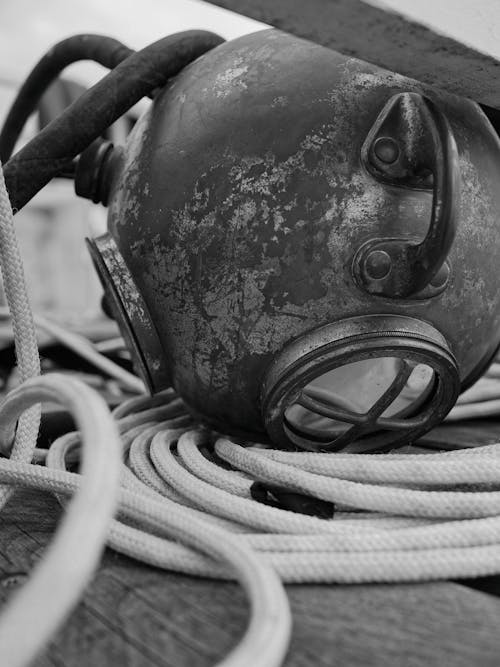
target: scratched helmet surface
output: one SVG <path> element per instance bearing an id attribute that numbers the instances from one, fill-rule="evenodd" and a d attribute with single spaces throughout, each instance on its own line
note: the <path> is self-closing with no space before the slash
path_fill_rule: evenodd
<path id="1" fill-rule="evenodd" d="M 461 389 L 483 370 L 499 344 L 500 318 L 497 267 L 499 253 L 500 157 L 498 138 L 476 103 L 447 94 L 278 31 L 267 30 L 223 44 L 188 66 L 157 95 L 151 108 L 138 122 L 117 167 L 109 205 L 109 234 L 92 242 L 92 253 L 116 313 L 149 386 L 156 391 L 171 383 L 197 416 L 217 429 L 258 438 L 268 436 L 279 445 L 325 450 L 338 449 L 354 441 L 381 447 L 393 446 L 417 437 L 445 417 Z"/>

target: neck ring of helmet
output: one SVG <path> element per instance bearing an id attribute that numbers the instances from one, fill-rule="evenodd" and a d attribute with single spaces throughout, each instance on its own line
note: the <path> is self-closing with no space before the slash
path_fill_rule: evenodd
<path id="1" fill-rule="evenodd" d="M 461 387 L 457 363 L 444 337 L 430 324 L 412 317 L 387 315 L 371 315 L 350 318 L 312 330 L 292 342 L 275 358 L 264 379 L 262 391 L 262 408 L 265 425 L 271 440 L 282 447 L 315 451 L 349 451 L 353 452 L 382 451 L 410 443 L 442 421 L 457 399 Z"/>

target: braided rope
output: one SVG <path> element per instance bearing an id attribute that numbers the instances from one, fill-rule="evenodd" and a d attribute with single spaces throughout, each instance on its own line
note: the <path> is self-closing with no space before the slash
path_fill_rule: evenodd
<path id="1" fill-rule="evenodd" d="M 34 322 L 26 287 L 23 264 L 14 225 L 13 214 L 5 185 L 2 167 L 0 162 L 0 269 L 2 274 L 4 291 L 9 308 L 12 314 L 12 322 L 19 373 L 22 380 L 40 375 L 40 364 Z M 34 450 L 39 429 L 41 412 L 40 405 L 33 405 L 20 417 L 17 427 L 15 441 L 11 456 L 13 460 L 30 461 Z M 0 507 L 2 507 L 10 496 L 11 490 L 0 487 Z"/>
<path id="2" fill-rule="evenodd" d="M 168 525 L 168 517 L 176 506 L 193 522 L 202 521 L 205 529 L 221 525 L 239 542 L 257 550 L 286 582 L 335 582 L 342 583 L 412 581 L 481 576 L 500 572 L 500 513 L 498 484 L 500 460 L 500 446 L 493 445 L 454 452 L 426 454 L 385 455 L 289 453 L 254 444 L 242 446 L 223 438 L 193 426 L 185 410 L 186 425 L 180 427 L 179 401 L 170 390 L 162 395 L 165 405 L 150 407 L 144 398 L 124 402 L 114 413 L 123 442 L 122 486 L 143 499 L 139 514 L 131 513 L 125 496 L 121 496 L 120 522 L 114 522 L 108 543 L 117 550 L 158 566 L 190 574 L 232 579 L 233 574 L 218 563 L 173 541 Z M 320 497 L 343 507 L 330 521 L 260 504 L 251 498 L 250 487 L 255 480 Z M 47 453 L 46 465 L 62 473 L 78 451 L 78 435 L 58 439 Z M 214 450 L 219 458 L 232 465 L 231 471 L 220 467 L 204 455 L 207 448 Z M 159 524 L 148 518 L 147 504 L 151 502 L 164 519 Z M 130 533 L 124 522 L 128 517 L 140 521 L 141 528 Z M 170 419 L 165 419 L 169 406 L 175 406 Z"/>

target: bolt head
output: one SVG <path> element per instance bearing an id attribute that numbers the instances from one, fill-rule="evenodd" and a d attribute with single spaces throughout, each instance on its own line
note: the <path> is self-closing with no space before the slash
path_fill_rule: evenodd
<path id="1" fill-rule="evenodd" d="M 374 142 L 373 150 L 376 157 L 385 164 L 393 164 L 398 160 L 400 153 L 400 149 L 397 142 L 393 139 L 389 137 L 380 137 Z"/>
<path id="2" fill-rule="evenodd" d="M 368 278 L 378 280 L 385 278 L 390 273 L 392 266 L 392 262 L 388 253 L 382 250 L 372 250 L 366 258 L 364 266 L 366 274 Z"/>

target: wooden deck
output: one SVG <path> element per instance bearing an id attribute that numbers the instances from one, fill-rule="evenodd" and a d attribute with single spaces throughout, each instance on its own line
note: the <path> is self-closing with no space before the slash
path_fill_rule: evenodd
<path id="1" fill-rule="evenodd" d="M 466 583 L 446 582 L 405 585 L 294 585 L 287 588 L 292 607 L 294 624 L 293 639 L 286 663 L 287 667 L 328 666 L 445 666 L 499 665 L 500 576 Z M 206 667 L 219 661 L 237 640 L 245 625 L 248 612 L 244 595 L 237 585 L 178 575 L 147 566 L 108 550 L 96 575 L 79 606 L 42 656 L 34 663 L 36 667 L 98 667 L 110 665 L 124 667 Z M 24 580 L 50 540 L 61 511 L 57 501 L 49 495 L 23 491 L 18 493 L 0 516 L 0 600 L 3 604 Z M 436 442 L 495 442 L 500 434 L 500 420 L 443 426 L 426 439 Z"/>

